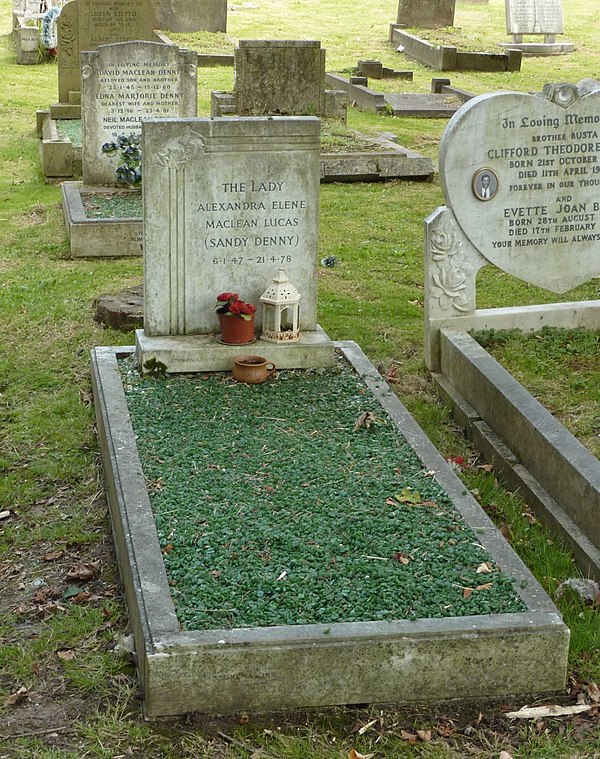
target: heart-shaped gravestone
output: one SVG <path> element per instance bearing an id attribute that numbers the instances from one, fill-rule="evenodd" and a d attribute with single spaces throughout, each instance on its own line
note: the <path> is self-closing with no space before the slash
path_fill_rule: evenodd
<path id="1" fill-rule="evenodd" d="M 504 92 L 480 96 L 468 101 L 451 119 L 441 140 L 439 166 L 445 197 L 465 235 L 491 263 L 521 279 L 560 294 L 600 274 L 600 90 L 565 84 L 545 87 L 543 95 Z"/>

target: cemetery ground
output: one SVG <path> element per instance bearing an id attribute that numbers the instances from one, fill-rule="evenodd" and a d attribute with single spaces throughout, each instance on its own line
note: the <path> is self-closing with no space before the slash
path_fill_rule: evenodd
<path id="1" fill-rule="evenodd" d="M 0 251 L 0 757 L 290 757 L 347 757 L 350 750 L 379 757 L 421 756 L 443 759 L 500 756 L 543 758 L 600 756 L 600 732 L 596 709 L 600 679 L 600 624 L 597 605 L 585 604 L 569 591 L 557 598 L 559 583 L 578 574 L 568 553 L 545 531 L 517 495 L 506 492 L 458 432 L 434 394 L 423 364 L 423 219 L 443 201 L 438 181 L 322 186 L 320 256 L 334 256 L 334 266 L 319 266 L 319 321 L 332 338 L 357 340 L 444 455 L 454 460 L 462 478 L 559 607 L 572 634 L 568 691 L 552 702 L 592 704 L 591 710 L 572 717 L 511 720 L 503 715 L 523 703 L 423 708 L 389 705 L 219 717 L 191 715 L 178 721 L 149 723 L 143 719 L 136 675 L 127 650 L 128 628 L 104 496 L 91 400 L 89 350 L 95 345 L 132 345 L 133 335 L 103 329 L 92 320 L 94 297 L 141 282 L 141 259 L 70 260 L 57 187 L 42 182 L 34 113 L 56 98 L 56 66 L 16 66 L 10 31 L 10 3 L 1 0 Z M 319 38 L 326 49 L 328 70 L 350 69 L 358 59 L 380 58 L 385 66 L 414 69 L 414 82 L 400 82 L 404 91 L 427 92 L 434 72 L 397 55 L 387 43 L 388 23 L 395 19 L 395 2 L 383 7 L 373 0 L 341 10 L 335 0 L 304 3 L 264 0 L 231 6 L 228 33 L 235 38 Z M 518 377 L 598 456 L 598 335 L 549 332 L 530 339 L 485 337 L 511 369 L 518 364 Z M 565 3 L 565 36 L 576 42 L 577 50 L 570 56 L 525 60 L 521 71 L 509 74 L 453 73 L 453 85 L 475 93 L 504 89 L 539 91 L 545 83 L 600 78 L 600 34 L 593 6 L 583 0 Z M 480 275 L 479 307 L 598 298 L 598 280 L 557 297 L 487 269 Z M 364 133 L 394 132 L 400 144 L 435 158 L 443 122 L 379 117 L 350 110 L 349 124 Z M 480 39 L 483 50 L 505 40 L 503 1 L 491 0 L 489 5 L 458 4 L 455 25 Z M 218 68 L 198 71 L 200 114 L 208 114 L 210 90 L 231 88 L 232 69 Z M 380 86 L 398 88 L 396 80 Z"/>

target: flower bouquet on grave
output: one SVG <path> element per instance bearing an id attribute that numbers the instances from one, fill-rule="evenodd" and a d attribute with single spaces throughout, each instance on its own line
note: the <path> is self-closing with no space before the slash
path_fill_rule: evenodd
<path id="1" fill-rule="evenodd" d="M 244 344 L 254 341 L 254 317 L 257 310 L 255 306 L 240 299 L 238 293 L 230 292 L 224 292 L 217 296 L 217 302 L 215 306 L 216 312 L 219 318 L 221 333 L 221 342 L 229 344 Z"/>
<path id="2" fill-rule="evenodd" d="M 142 175 L 142 166 L 141 168 L 142 155 L 140 144 L 141 136 L 132 134 L 128 136 L 120 135 L 115 142 L 104 143 L 101 148 L 101 152 L 111 157 L 119 156 L 119 162 L 115 172 L 117 183 L 135 187 L 141 185 Z"/>

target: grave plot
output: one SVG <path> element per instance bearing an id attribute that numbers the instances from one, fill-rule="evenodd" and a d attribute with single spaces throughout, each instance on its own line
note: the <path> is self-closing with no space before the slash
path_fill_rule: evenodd
<path id="1" fill-rule="evenodd" d="M 346 122 L 346 88 L 337 86 L 337 79 L 325 74 L 325 52 L 317 41 L 274 41 L 240 40 L 234 52 L 235 79 L 233 92 L 213 92 L 211 100 L 211 116 L 252 115 L 318 115 L 326 122 Z M 387 140 L 374 139 L 366 135 L 348 130 L 347 136 L 350 142 L 354 134 L 358 144 L 371 143 L 367 149 L 360 147 L 333 154 L 322 152 L 321 175 L 323 181 L 371 181 L 382 179 L 410 177 L 429 178 L 434 173 L 431 160 Z M 334 88 L 326 90 L 326 85 L 332 83 Z"/>
<path id="2" fill-rule="evenodd" d="M 495 699 L 511 695 L 563 690 L 569 633 L 548 598 L 355 344 L 340 344 L 338 349 L 351 364 L 312 372 L 284 372 L 261 386 L 232 385 L 226 376 L 142 380 L 117 368 L 124 349 L 95 349 L 93 360 L 97 416 L 119 562 L 125 585 L 147 715 L 153 717 L 196 711 L 231 711 L 374 702 L 438 702 L 456 698 Z M 212 436 L 217 398 L 230 410 L 227 463 L 219 463 L 219 446 Z M 175 475 L 174 453 L 197 449 L 191 427 L 203 430 L 202 454 L 183 461 L 184 474 Z M 314 426 L 304 435 L 308 405 L 326 427 L 334 424 L 329 418 L 332 395 L 336 419 L 332 433 Z M 397 452 L 385 457 L 386 480 L 378 468 L 386 437 Z M 337 478 L 346 463 L 354 474 L 345 492 Z M 355 428 L 367 407 L 375 429 Z M 181 415 L 184 407 L 193 409 L 194 424 L 187 430 Z M 161 410 L 155 433 L 151 429 L 155 394 Z M 160 453 L 145 447 L 157 435 L 163 441 Z M 232 439 L 241 424 L 245 429 L 242 449 Z M 232 443 L 250 469 L 232 459 Z M 199 392 L 207 393 L 210 409 L 202 407 Z M 136 433 L 131 424 L 124 386 L 129 397 Z M 158 459 L 169 462 L 168 471 L 154 465 Z M 228 525 L 218 542 L 221 520 Z M 324 473 L 323 455 L 332 463 Z M 197 491 L 189 487 L 191 470 Z M 162 511 L 157 498 L 171 507 Z M 336 454 L 329 446 L 340 440 Z"/>
<path id="3" fill-rule="evenodd" d="M 132 624 L 147 716 L 156 717 L 195 711 L 229 711 L 389 701 L 436 701 L 458 698 L 495 698 L 564 688 L 569 632 L 549 599 L 355 344 L 332 344 L 317 323 L 317 243 L 319 176 L 319 120 L 313 117 L 239 119 L 147 120 L 143 125 L 144 165 L 144 329 L 136 332 L 136 348 L 95 348 L 92 357 L 94 395 L 113 529 Z M 277 372 L 253 385 L 234 381 L 229 373 L 244 355 L 246 364 L 274 364 Z M 252 327 L 244 342 L 226 342 L 222 320 L 243 319 L 245 313 Z M 227 317 L 225 305 L 240 301 L 259 309 L 233 309 Z"/>
<path id="4" fill-rule="evenodd" d="M 64 182 L 61 186 L 62 204 L 73 257 L 141 255 L 141 219 L 138 215 L 96 219 L 87 214 L 83 203 L 94 196 L 140 195 L 141 161 L 140 143 L 142 119 L 151 116 L 171 117 L 194 116 L 197 108 L 196 53 L 160 43 L 146 42 L 127 42 L 100 46 L 97 51 L 82 53 L 82 115 L 83 119 L 82 182 Z"/>
<path id="5" fill-rule="evenodd" d="M 600 181 L 600 145 L 596 129 L 600 92 L 596 83 L 584 82 L 578 84 L 546 85 L 542 94 L 506 93 L 480 96 L 468 102 L 449 123 L 440 144 L 440 175 L 447 205 L 436 210 L 426 221 L 427 241 L 425 265 L 426 361 L 444 397 L 452 403 L 456 416 L 480 450 L 528 500 L 540 517 L 562 535 L 584 573 L 600 578 L 600 540 L 596 516 L 600 503 L 600 463 L 469 335 L 471 331 L 517 329 L 530 333 L 546 326 L 600 330 L 600 300 L 510 308 L 476 309 L 475 280 L 478 269 L 490 263 L 522 280 L 559 294 L 600 275 L 600 205 L 597 198 Z"/>
<path id="6" fill-rule="evenodd" d="M 368 88 L 368 77 L 353 77 L 347 78 L 340 75 L 327 73 L 326 80 L 331 86 L 335 86 L 347 93 L 349 99 L 361 109 L 381 114 L 389 114 L 396 116 L 428 118 L 448 118 L 456 112 L 464 102 L 473 97 L 470 93 L 449 86 L 451 80 L 432 79 L 432 90 L 431 94 L 409 93 L 381 93 Z"/>
<path id="7" fill-rule="evenodd" d="M 454 45 L 436 44 L 408 32 L 396 24 L 391 24 L 389 36 L 390 42 L 397 46 L 398 51 L 430 67 L 440 71 L 519 71 L 521 67 L 522 54 L 521 50 L 508 46 L 505 53 L 474 52 L 460 50 Z"/>

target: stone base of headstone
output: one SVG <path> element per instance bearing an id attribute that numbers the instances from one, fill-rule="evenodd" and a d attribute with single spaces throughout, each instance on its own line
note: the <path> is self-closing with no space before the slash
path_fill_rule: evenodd
<path id="1" fill-rule="evenodd" d="M 60 179 L 77 179 L 81 177 L 82 164 L 81 147 L 73 145 L 70 139 L 59 134 L 56 121 L 48 116 L 44 121 L 42 127 L 40 150 L 42 169 L 45 178 L 50 181 L 56 181 Z"/>
<path id="2" fill-rule="evenodd" d="M 142 217 L 118 218 L 88 218 L 85 213 L 82 196 L 94 193 L 103 193 L 110 194 L 127 192 L 127 190 L 115 188 L 96 188 L 83 186 L 81 182 L 68 181 L 61 184 L 61 198 L 64 217 L 70 242 L 71 257 L 122 257 L 142 255 Z"/>
<path id="3" fill-rule="evenodd" d="M 506 50 L 517 50 L 521 51 L 522 55 L 526 57 L 538 57 L 567 54 L 573 52 L 575 48 L 573 43 L 567 41 L 561 42 L 547 43 L 541 42 L 521 43 L 500 43 L 500 46 Z"/>
<path id="4" fill-rule="evenodd" d="M 257 339 L 252 343 L 243 345 L 227 345 L 219 342 L 215 334 L 190 335 L 147 336 L 143 330 L 136 330 L 136 350 L 138 365 L 143 368 L 146 362 L 153 359 L 165 365 L 167 373 L 214 371 L 231 371 L 235 357 L 251 353 L 263 356 L 278 368 L 305 368 L 331 366 L 334 361 L 334 344 L 317 324 L 317 330 L 301 332 L 299 340 L 291 343 L 277 344 Z"/>
<path id="5" fill-rule="evenodd" d="M 81 103 L 56 103 L 50 105 L 50 117 L 55 120 L 66 119 L 81 119 Z"/>
<path id="6" fill-rule="evenodd" d="M 93 319 L 103 326 L 127 332 L 143 327 L 143 285 L 138 285 L 126 289 L 118 293 L 99 295 L 95 300 L 93 306 L 95 310 Z"/>

